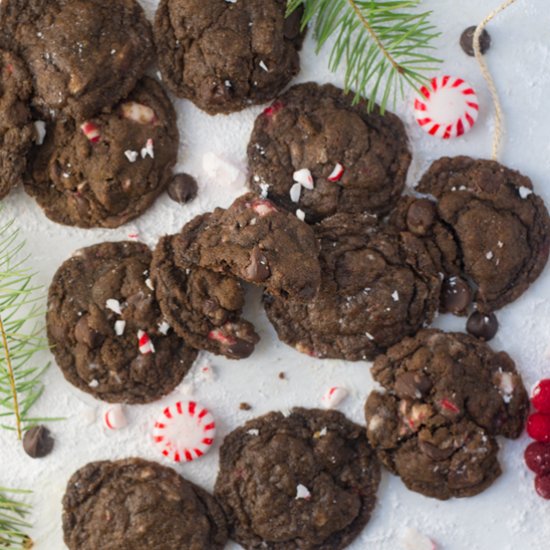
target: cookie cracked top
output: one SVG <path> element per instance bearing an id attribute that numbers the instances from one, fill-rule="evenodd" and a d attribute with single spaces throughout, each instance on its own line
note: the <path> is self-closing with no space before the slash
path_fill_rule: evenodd
<path id="1" fill-rule="evenodd" d="M 338 550 L 348 546 L 367 524 L 376 502 L 376 493 L 380 478 L 379 466 L 360 426 L 351 422 L 340 412 L 295 408 L 287 418 L 277 411 L 252 420 L 229 434 L 225 439 L 220 451 L 220 469 L 215 488 L 215 495 L 226 513 L 232 538 L 247 549 L 264 548 L 272 550 L 290 550 L 307 548 L 313 550 Z"/>
<path id="2" fill-rule="evenodd" d="M 223 0 L 161 0 L 156 13 L 154 29 L 159 62 L 164 81 L 174 94 L 191 100 L 201 109 L 211 114 L 228 113 L 241 110 L 252 104 L 262 103 L 274 98 L 299 71 L 300 62 L 299 55 L 304 35 L 300 30 L 301 8 L 289 17 L 285 18 L 286 4 L 285 0 L 250 0 L 234 2 Z"/>
<path id="3" fill-rule="evenodd" d="M 529 407 L 528 396 L 512 359 L 504 352 L 495 352 L 486 344 L 469 335 L 458 333 L 446 333 L 433 329 L 421 330 L 415 337 L 405 339 L 377 358 L 372 368 L 373 377 L 385 388 L 385 393 L 375 391 L 368 397 L 365 408 L 368 438 L 384 465 L 393 473 L 400 476 L 407 487 L 422 494 L 440 499 L 475 495 L 487 488 L 501 472 L 497 457 L 498 448 L 497 435 L 515 439 L 521 434 Z"/>

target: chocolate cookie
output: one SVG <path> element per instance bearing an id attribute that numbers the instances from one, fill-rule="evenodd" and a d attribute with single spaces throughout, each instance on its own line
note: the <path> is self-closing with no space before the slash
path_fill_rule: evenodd
<path id="1" fill-rule="evenodd" d="M 196 352 L 186 345 L 170 328 L 162 316 L 149 279 L 151 253 L 145 245 L 133 242 L 106 242 L 79 250 L 57 270 L 49 290 L 47 320 L 47 331 L 53 354 L 66 379 L 80 389 L 107 402 L 145 403 L 156 400 L 173 390 L 187 373 L 196 357 Z"/>
<path id="2" fill-rule="evenodd" d="M 531 179 L 490 160 L 477 160 L 467 157 L 446 158 L 435 162 L 421 179 L 416 191 L 434 196 L 437 200 L 437 215 L 452 234 L 458 248 L 462 274 L 475 286 L 475 299 L 479 310 L 484 313 L 500 308 L 518 298 L 540 274 L 547 262 L 550 245 L 550 219 L 546 208 L 541 198 L 533 193 Z"/>
<path id="3" fill-rule="evenodd" d="M 360 426 L 351 422 L 339 412 L 295 408 L 288 417 L 274 412 L 250 421 L 227 436 L 220 450 L 220 469 L 215 488 L 215 495 L 226 513 L 231 536 L 246 549 L 263 548 L 274 550 L 308 549 L 313 550 L 338 550 L 348 546 L 366 525 L 376 502 L 376 493 L 380 478 L 379 466 Z"/>
<path id="4" fill-rule="evenodd" d="M 250 170 L 250 186 L 258 192 L 268 186 L 268 195 L 276 204 L 293 212 L 300 208 L 304 213 L 306 221 L 312 223 L 337 213 L 387 213 L 397 201 L 403 189 L 411 158 L 404 126 L 399 118 L 388 112 L 382 116 L 377 109 L 369 115 L 365 101 L 353 106 L 353 95 L 347 95 L 341 90 L 331 85 L 320 86 L 314 83 L 295 85 L 257 118 L 248 147 L 248 155 Z M 304 186 L 293 187 L 293 180 L 300 181 L 300 174 L 311 174 L 312 180 Z"/>
<path id="5" fill-rule="evenodd" d="M 222 550 L 227 542 L 227 525 L 222 510 L 210 494 L 182 477 L 175 470 L 137 458 L 131 458 L 126 460 L 93 462 L 78 470 L 69 480 L 63 502 L 63 522 L 64 540 L 69 550 L 119 550 L 123 549 L 142 550 Z"/>
<path id="6" fill-rule="evenodd" d="M 321 358 L 338 358 L 350 360 L 372 359 L 378 354 L 404 337 L 415 333 L 425 324 L 430 323 L 437 309 L 440 290 L 440 279 L 428 252 L 420 240 L 406 232 L 400 233 L 377 226 L 374 216 L 339 214 L 326 219 L 313 227 L 321 245 L 321 257 L 322 280 L 320 293 L 312 303 L 301 304 L 265 296 L 264 301 L 267 313 L 281 340 L 302 352 Z"/>
<path id="7" fill-rule="evenodd" d="M 134 0 L 4 0 L 0 7 L 0 40 L 15 50 L 29 66 L 34 86 L 33 106 L 44 116 L 50 118 L 62 112 L 80 119 L 92 117 L 101 110 L 115 104 L 132 90 L 152 59 L 154 48 L 151 28 L 139 3 Z"/>
<path id="8" fill-rule="evenodd" d="M 198 267 L 185 259 L 185 253 L 213 214 L 204 214 L 195 218 L 185 226 L 179 234 L 163 237 L 154 251 L 151 271 L 157 297 L 162 311 L 175 331 L 191 346 L 235 359 L 249 357 L 259 339 L 251 323 L 241 318 L 244 301 L 244 290 L 239 281 L 230 276 Z"/>
<path id="9" fill-rule="evenodd" d="M 26 191 L 35 198 L 50 219 L 59 223 L 84 227 L 117 227 L 142 214 L 163 191 L 172 178 L 172 169 L 177 159 L 179 136 L 174 108 L 160 85 L 150 78 L 144 78 L 126 99 L 116 106 L 112 113 L 104 113 L 84 122 L 69 119 L 59 120 L 48 125 L 45 144 L 36 150 L 32 161 L 31 176 L 25 186 Z"/>
<path id="10" fill-rule="evenodd" d="M 300 31 L 300 19 L 303 9 L 298 9 L 290 18 L 285 18 L 286 0 L 251 0 L 241 1 L 213 0 L 161 0 L 156 13 L 154 29 L 158 56 L 163 79 L 174 94 L 191 100 L 201 109 L 211 114 L 226 113 L 241 110 L 252 104 L 262 103 L 275 97 L 299 71 L 300 62 L 298 53 L 302 46 L 303 35 Z"/>
<path id="11" fill-rule="evenodd" d="M 320 284 L 319 247 L 312 229 L 293 215 L 285 211 L 280 210 L 270 201 L 256 197 L 252 192 L 240 197 L 226 210 L 218 208 L 203 226 L 193 243 L 182 253 L 191 263 L 213 270 L 230 274 L 245 281 L 263 286 L 270 294 L 303 302 L 312 300 L 317 293 Z"/>
<path id="12" fill-rule="evenodd" d="M 498 447 L 495 436 L 500 435 L 515 439 L 521 434 L 529 406 L 528 396 L 512 359 L 504 352 L 496 353 L 486 344 L 466 334 L 446 333 L 436 330 L 423 330 L 413 338 L 407 338 L 377 358 L 372 369 L 373 377 L 386 389 L 386 393 L 372 392 L 366 404 L 367 435 L 383 464 L 393 473 L 400 476 L 409 489 L 443 500 L 452 497 L 463 497 L 476 495 L 488 487 L 501 472 L 497 457 Z"/>
<path id="13" fill-rule="evenodd" d="M 35 135 L 28 103 L 32 90 L 32 85 L 29 74 L 21 61 L 13 54 L 5 50 L 0 49 L 0 187 L 0 199 L 4 198 L 10 190 L 22 182 L 22 178 L 26 168 L 26 156 Z"/>

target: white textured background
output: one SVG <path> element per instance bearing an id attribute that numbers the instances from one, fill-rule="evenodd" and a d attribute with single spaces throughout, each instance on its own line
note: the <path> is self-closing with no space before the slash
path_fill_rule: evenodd
<path id="1" fill-rule="evenodd" d="M 379 490 L 379 502 L 369 525 L 350 549 L 399 550 L 405 528 L 409 525 L 434 538 L 443 550 L 544 549 L 550 546 L 550 503 L 535 496 L 531 475 L 523 465 L 522 452 L 528 441 L 526 435 L 517 442 L 502 441 L 501 460 L 505 474 L 477 498 L 441 502 L 407 491 L 398 478 L 385 474 Z M 259 292 L 250 292 L 248 314 L 263 338 L 252 358 L 238 362 L 203 356 L 196 365 L 211 359 L 218 377 L 211 382 L 191 374 L 185 384 L 193 383 L 194 396 L 212 409 L 219 427 L 216 449 L 200 461 L 176 467 L 184 476 L 212 490 L 217 468 L 217 448 L 224 434 L 251 417 L 275 409 L 286 409 L 296 405 L 315 407 L 330 385 L 343 385 L 352 392 L 340 409 L 356 421 L 363 424 L 362 405 L 373 385 L 368 364 L 314 360 L 291 350 L 276 340 L 275 334 L 259 307 Z M 39 284 L 48 285 L 57 266 L 79 247 L 106 240 L 119 240 L 136 231 L 150 246 L 164 233 L 173 232 L 195 215 L 219 205 L 226 206 L 246 189 L 242 184 L 228 185 L 221 180 L 209 179 L 201 166 L 204 153 L 213 152 L 244 168 L 247 140 L 260 106 L 231 116 L 210 117 L 196 109 L 190 102 L 177 100 L 182 142 L 178 168 L 196 176 L 200 183 L 199 197 L 190 205 L 181 207 L 163 196 L 143 218 L 117 230 L 82 230 L 63 227 L 49 222 L 30 198 L 19 189 L 5 201 L 2 216 L 14 216 L 26 237 Z M 175 395 L 150 406 L 135 406 L 126 410 L 131 426 L 124 431 L 107 433 L 99 420 L 89 422 L 90 415 L 100 416 L 106 406 L 68 385 L 54 364 L 45 378 L 46 390 L 34 413 L 67 417 L 66 421 L 51 425 L 57 441 L 54 453 L 44 460 L 30 461 L 9 432 L 0 432 L 0 484 L 34 489 L 34 536 L 38 550 L 64 549 L 60 524 L 62 495 L 69 476 L 87 461 L 136 455 L 158 460 L 158 456 L 148 442 L 152 422 L 164 404 L 174 401 Z M 489 27 L 494 42 L 487 58 L 501 93 L 507 128 L 501 161 L 533 178 L 536 191 L 550 204 L 550 109 L 547 99 L 550 86 L 548 16 L 547 0 L 520 0 Z M 467 57 L 457 44 L 462 29 L 481 20 L 501 0 L 426 0 L 425 6 L 434 10 L 433 20 L 442 32 L 437 51 L 445 61 L 442 72 L 466 78 L 477 89 L 482 109 L 475 130 L 460 139 L 445 143 L 424 134 L 413 121 L 410 95 L 396 110 L 405 119 L 414 155 L 409 183 L 413 185 L 432 160 L 444 155 L 467 154 L 484 157 L 490 156 L 492 113 L 489 96 L 474 59 Z M 548 268 L 535 285 L 520 299 L 497 314 L 502 327 L 491 345 L 514 356 L 528 389 L 541 377 L 550 375 L 548 348 L 550 344 L 550 274 Z M 309 35 L 302 54 L 302 71 L 296 80 L 342 83 L 342 74 L 331 75 L 326 68 L 328 51 L 316 58 L 313 41 Z M 439 319 L 440 326 L 463 330 L 464 319 Z M 246 413 L 237 409 L 242 400 L 252 404 L 253 410 Z M 145 1 L 147 14 L 152 18 L 156 0 Z M 288 380 L 278 380 L 277 373 L 284 370 Z"/>

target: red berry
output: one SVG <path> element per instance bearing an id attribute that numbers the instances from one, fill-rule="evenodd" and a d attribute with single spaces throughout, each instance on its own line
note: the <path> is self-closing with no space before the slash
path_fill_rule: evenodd
<path id="1" fill-rule="evenodd" d="M 525 451 L 524 456 L 525 462 L 528 468 L 539 475 L 543 475 L 550 474 L 550 444 L 537 442 L 530 443 Z"/>
<path id="2" fill-rule="evenodd" d="M 550 413 L 550 379 L 545 379 L 538 382 L 538 383 L 533 390 L 531 400 L 534 407 L 539 411 L 545 413 Z"/>
<path id="3" fill-rule="evenodd" d="M 545 499 L 550 499 L 550 475 L 546 475 L 542 476 L 538 474 L 535 478 L 535 488 L 538 495 Z"/>
<path id="4" fill-rule="evenodd" d="M 531 438 L 537 441 L 546 443 L 550 442 L 550 415 L 539 413 L 535 413 L 530 415 L 527 421 L 527 432 Z"/>

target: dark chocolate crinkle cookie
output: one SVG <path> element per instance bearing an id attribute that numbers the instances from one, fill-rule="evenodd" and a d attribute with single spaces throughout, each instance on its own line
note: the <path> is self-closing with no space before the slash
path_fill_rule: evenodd
<path id="1" fill-rule="evenodd" d="M 176 96 L 188 98 L 209 114 L 228 113 L 273 99 L 299 71 L 299 53 L 304 37 L 300 30 L 301 8 L 285 19 L 286 0 L 248 0 L 244 1 L 210 0 L 161 0 L 156 13 L 154 30 L 158 56 L 163 79 Z"/>
<path id="2" fill-rule="evenodd" d="M 259 339 L 251 323 L 241 318 L 244 301 L 244 290 L 238 280 L 231 276 L 198 267 L 185 259 L 185 252 L 213 215 L 205 214 L 195 218 L 185 226 L 179 234 L 162 237 L 154 251 L 151 272 L 156 294 L 162 311 L 175 331 L 182 336 L 189 345 L 234 359 L 246 358 L 250 355 Z"/>
<path id="3" fill-rule="evenodd" d="M 29 102 L 32 90 L 32 84 L 28 73 L 21 60 L 8 51 L 0 49 L 0 199 L 4 198 L 10 190 L 22 182 L 26 166 L 26 157 L 35 136 L 35 131 L 32 123 Z"/>
<path id="4" fill-rule="evenodd" d="M 113 105 L 131 91 L 144 73 L 153 56 L 154 48 L 151 27 L 139 3 L 134 0 L 4 0 L 0 6 L 0 43 L 6 43 L 18 53 L 29 66 L 34 86 L 33 106 L 48 118 L 61 113 L 78 118 L 88 118 Z"/>
<path id="5" fill-rule="evenodd" d="M 284 94 L 257 118 L 248 147 L 250 186 L 259 192 L 267 186 L 269 198 L 279 205 L 293 212 L 300 208 L 304 213 L 306 221 L 312 223 L 337 213 L 362 213 L 385 214 L 393 207 L 402 192 L 411 158 L 404 126 L 398 117 L 388 112 L 382 116 L 377 110 L 369 114 L 364 101 L 353 106 L 353 95 L 347 95 L 341 90 L 331 85 L 320 86 L 314 83 L 296 85 Z M 293 180 L 299 180 L 308 170 L 314 181 L 293 188 Z"/>
<path id="6" fill-rule="evenodd" d="M 269 294 L 304 302 L 312 300 L 318 292 L 321 278 L 319 260 L 319 246 L 312 229 L 292 214 L 280 210 L 270 201 L 259 198 L 251 192 L 240 197 L 226 210 L 219 208 L 214 211 L 213 215 L 202 228 L 199 235 L 183 254 L 191 263 L 213 270 L 230 274 L 251 283 L 264 286 Z"/>
<path id="7" fill-rule="evenodd" d="M 306 304 L 264 296 L 264 302 L 267 313 L 281 340 L 302 352 L 321 358 L 338 358 L 350 360 L 371 359 L 406 336 L 414 334 L 424 325 L 430 323 L 438 307 L 440 288 L 440 278 L 432 260 L 422 242 L 407 231 L 401 233 L 377 226 L 374 216 L 338 214 L 327 219 L 313 227 L 321 245 L 322 284 L 316 300 Z"/>
<path id="8" fill-rule="evenodd" d="M 131 458 L 126 460 L 93 462 L 79 469 L 69 480 L 63 502 L 63 516 L 62 520 L 65 543 L 70 550 L 119 550 L 123 549 L 142 550 L 222 550 L 227 542 L 227 524 L 222 510 L 213 497 L 203 489 L 184 479 L 173 469 L 137 458 Z"/>
<path id="9" fill-rule="evenodd" d="M 462 273 L 473 285 L 478 309 L 484 313 L 498 309 L 518 298 L 541 273 L 548 259 L 550 244 L 550 219 L 543 200 L 533 192 L 531 180 L 518 172 L 507 168 L 494 161 L 473 159 L 468 157 L 439 158 L 422 178 L 416 190 L 433 196 L 437 201 L 437 215 L 452 234 L 457 244 Z"/>
<path id="10" fill-rule="evenodd" d="M 364 435 L 364 429 L 350 421 L 340 412 L 295 408 L 288 417 L 274 412 L 250 421 L 227 436 L 220 450 L 220 469 L 215 488 L 215 495 L 226 513 L 231 536 L 246 549 L 263 548 L 274 550 L 338 550 L 348 546 L 367 524 L 376 502 L 376 493 L 380 478 L 379 465 Z"/>
<path id="11" fill-rule="evenodd" d="M 161 86 L 154 79 L 144 78 L 126 99 L 117 105 L 111 113 L 104 113 L 84 122 L 71 119 L 59 120 L 48 125 L 45 143 L 33 153 L 31 173 L 25 186 L 26 191 L 35 198 L 50 219 L 58 223 L 83 227 L 117 227 L 142 214 L 164 190 L 172 178 L 172 169 L 177 159 L 179 136 L 174 108 Z"/>
<path id="12" fill-rule="evenodd" d="M 372 369 L 373 377 L 386 389 L 386 393 L 372 392 L 365 405 L 368 438 L 384 465 L 393 473 L 400 476 L 408 488 L 428 496 L 443 499 L 476 495 L 488 487 L 501 472 L 497 457 L 498 447 L 495 436 L 500 435 L 515 439 L 521 434 L 529 407 L 528 396 L 512 359 L 504 352 L 495 352 L 486 344 L 468 335 L 459 333 L 444 333 L 434 329 L 421 331 L 414 338 L 407 338 L 377 358 Z"/>
<path id="13" fill-rule="evenodd" d="M 47 331 L 53 354 L 66 379 L 80 389 L 107 402 L 145 403 L 154 401 L 173 390 L 181 381 L 192 365 L 197 353 L 172 331 L 160 312 L 149 276 L 151 252 L 144 244 L 130 242 L 106 242 L 79 250 L 58 269 L 49 288 L 47 319 Z"/>

